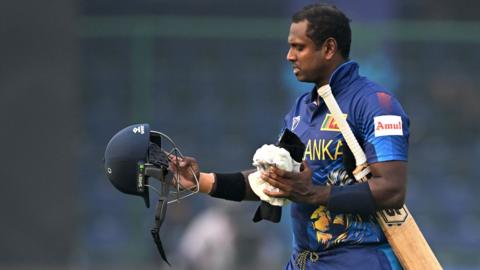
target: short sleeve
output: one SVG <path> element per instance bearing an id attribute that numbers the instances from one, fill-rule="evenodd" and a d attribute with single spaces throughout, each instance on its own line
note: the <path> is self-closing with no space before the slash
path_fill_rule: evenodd
<path id="1" fill-rule="evenodd" d="M 406 161 L 408 157 L 409 123 L 409 119 L 399 102 L 390 93 L 384 92 L 375 92 L 364 97 L 361 102 L 360 107 L 360 114 L 359 118 L 360 126 L 359 130 L 363 140 L 363 147 L 365 151 L 368 163 L 380 162 L 397 160 Z"/>

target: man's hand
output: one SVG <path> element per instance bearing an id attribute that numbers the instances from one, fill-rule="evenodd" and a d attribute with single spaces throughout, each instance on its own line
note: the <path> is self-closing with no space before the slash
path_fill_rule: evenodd
<path id="1" fill-rule="evenodd" d="M 171 155 L 169 158 L 169 169 L 172 173 L 174 178 L 174 183 L 177 184 L 177 181 L 183 189 L 191 189 L 195 187 L 200 178 L 200 172 L 198 163 L 195 158 L 189 157 L 178 157 Z"/>
<path id="2" fill-rule="evenodd" d="M 183 189 L 188 189 L 192 190 L 196 188 L 198 183 L 198 191 L 202 193 L 208 193 L 212 190 L 213 184 L 215 180 L 215 175 L 212 173 L 204 173 L 200 171 L 198 163 L 195 158 L 191 157 L 181 157 L 169 156 L 169 169 L 172 173 L 174 178 L 173 179 L 173 184 L 179 183 Z"/>
<path id="3" fill-rule="evenodd" d="M 330 191 L 330 187 L 326 186 L 314 185 L 312 181 L 312 171 L 305 160 L 302 165 L 303 169 L 299 172 L 290 172 L 271 166 L 267 172 L 262 173 L 262 179 L 279 190 L 264 190 L 265 194 L 272 197 L 285 198 L 295 202 L 319 205 L 319 204 L 326 205 Z"/>

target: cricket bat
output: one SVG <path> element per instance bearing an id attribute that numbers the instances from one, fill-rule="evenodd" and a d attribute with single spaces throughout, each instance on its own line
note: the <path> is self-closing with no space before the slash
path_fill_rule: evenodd
<path id="1" fill-rule="evenodd" d="M 395 254 L 399 260 L 403 268 L 407 270 L 420 270 L 427 269 L 431 270 L 442 269 L 440 264 L 416 223 L 413 217 L 405 205 L 399 209 L 387 209 L 376 212 L 376 218 Z M 366 156 L 343 115 L 339 106 L 332 93 L 330 86 L 328 84 L 319 88 L 317 92 L 325 102 L 330 112 L 333 116 L 347 144 L 355 157 L 356 167 L 353 173 L 356 180 L 360 182 L 368 181 L 370 170 L 367 163 Z"/>

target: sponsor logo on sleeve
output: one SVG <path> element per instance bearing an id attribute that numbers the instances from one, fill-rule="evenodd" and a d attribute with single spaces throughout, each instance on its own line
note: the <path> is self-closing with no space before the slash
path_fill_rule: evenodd
<path id="1" fill-rule="evenodd" d="M 374 133 L 375 137 L 384 136 L 398 135 L 402 136 L 403 135 L 403 131 L 402 120 L 400 116 L 394 115 L 384 115 L 382 116 L 378 116 L 374 117 L 374 124 L 375 128 Z"/>

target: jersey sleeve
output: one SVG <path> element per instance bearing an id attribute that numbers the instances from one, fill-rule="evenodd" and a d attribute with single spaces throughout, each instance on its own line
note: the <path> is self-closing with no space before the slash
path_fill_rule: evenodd
<path id="1" fill-rule="evenodd" d="M 397 160 L 406 161 L 408 157 L 409 123 L 409 119 L 399 102 L 390 93 L 384 92 L 375 92 L 367 96 L 362 100 L 359 111 L 361 112 L 359 117 L 360 127 L 359 131 L 362 137 L 363 145 L 366 155 L 368 163 L 380 162 Z"/>

